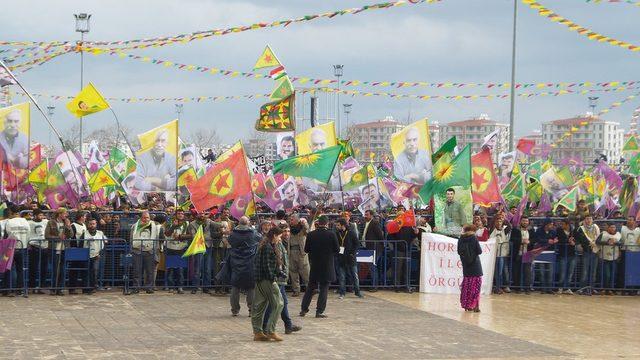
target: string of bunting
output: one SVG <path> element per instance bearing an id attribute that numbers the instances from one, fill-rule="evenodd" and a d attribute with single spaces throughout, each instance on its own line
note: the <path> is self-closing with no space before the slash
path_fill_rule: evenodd
<path id="1" fill-rule="evenodd" d="M 608 3 L 624 3 L 636 6 L 640 6 L 640 1 L 632 0 L 586 0 L 587 3 L 597 4 Z"/>
<path id="2" fill-rule="evenodd" d="M 230 77 L 240 77 L 247 78 L 266 79 L 270 78 L 268 74 L 249 72 L 188 64 L 179 63 L 167 60 L 153 58 L 146 56 L 137 55 L 114 51 L 110 52 L 104 52 L 100 51 L 94 52 L 92 48 L 86 48 L 86 51 L 96 55 L 107 54 L 123 59 L 137 60 L 146 63 L 157 65 L 161 65 L 167 68 L 173 68 L 184 71 L 193 71 Z M 511 83 L 472 83 L 450 82 L 433 83 L 425 82 L 382 81 L 342 80 L 340 82 L 341 86 L 354 86 L 389 87 L 403 88 L 414 87 L 427 87 L 441 89 L 452 88 L 478 88 L 480 87 L 489 89 L 498 88 L 509 88 Z M 634 80 L 633 81 L 581 82 L 567 82 L 549 83 L 545 82 L 529 83 L 520 83 L 516 84 L 516 89 L 533 88 L 568 88 L 583 87 L 587 88 L 594 87 L 607 87 L 616 88 L 622 86 L 632 86 L 636 84 L 640 81 Z M 291 81 L 302 85 L 307 84 L 324 86 L 337 84 L 337 79 L 322 79 L 307 77 L 290 77 Z"/>
<path id="3" fill-rule="evenodd" d="M 211 102 L 229 100 L 248 100 L 269 97 L 271 94 L 250 94 L 248 95 L 210 96 L 182 97 L 151 97 L 147 98 L 139 97 L 124 98 L 106 97 L 106 101 L 113 101 L 129 103 L 172 102 L 184 103 L 189 102 Z M 355 91 L 341 90 L 339 92 L 346 95 L 367 97 L 376 96 L 383 96 L 395 99 L 401 99 L 408 98 L 426 101 L 431 100 L 452 100 L 457 101 L 464 100 L 487 99 L 505 99 L 510 98 L 508 94 L 455 95 L 415 95 L 384 93 L 371 93 Z M 622 91 L 617 89 L 594 89 L 581 91 L 563 90 L 556 92 L 525 93 L 517 94 L 518 97 L 528 98 L 539 96 L 547 96 L 578 95 L 593 92 L 599 92 Z M 60 95 L 51 95 L 37 92 L 34 96 L 41 98 L 47 98 L 54 101 L 74 99 L 74 96 Z M 335 93 L 339 91 L 329 88 L 308 88 L 306 89 L 297 89 L 296 92 L 301 93 L 307 93 L 324 92 Z M 625 88 L 625 90 L 633 90 L 640 89 L 640 87 Z M 17 95 L 23 95 L 21 92 Z"/>
<path id="4" fill-rule="evenodd" d="M 577 126 L 573 126 L 558 139 L 553 143 L 550 146 L 554 148 L 556 147 L 566 140 L 572 137 L 575 132 L 579 131 L 581 127 L 588 126 L 592 121 L 582 121 Z M 640 96 L 640 92 L 633 94 L 626 97 L 622 100 L 614 102 L 609 106 L 599 111 L 592 119 L 595 119 L 609 112 L 614 109 L 623 105 L 623 104 Z"/>
<path id="5" fill-rule="evenodd" d="M 573 22 L 572 21 L 561 16 L 549 9 L 534 0 L 522 0 L 523 3 L 532 9 L 537 11 L 539 15 L 548 18 L 553 21 L 568 27 L 570 31 L 575 31 L 579 34 L 586 37 L 590 40 L 607 43 L 611 45 L 621 47 L 635 52 L 640 51 L 640 47 L 630 43 L 612 38 L 598 33 Z"/>
<path id="6" fill-rule="evenodd" d="M 151 47 L 156 47 L 179 43 L 186 43 L 195 40 L 200 40 L 214 36 L 220 36 L 229 34 L 274 27 L 286 27 L 292 24 L 311 21 L 323 18 L 328 19 L 332 19 L 338 16 L 347 15 L 355 15 L 374 10 L 388 9 L 405 5 L 413 5 L 425 3 L 434 3 L 442 1 L 440 0 L 402 0 L 390 2 L 378 3 L 355 8 L 351 8 L 304 16 L 270 22 L 259 22 L 249 25 L 201 31 L 162 37 L 135 39 L 131 40 L 105 41 L 85 42 L 85 44 L 97 46 L 115 45 L 116 46 L 124 46 L 136 44 L 128 47 L 130 49 L 137 49 Z M 70 41 L 37 42 L 23 41 L 0 41 L 0 45 L 25 46 L 57 46 L 70 44 Z"/>
<path id="7" fill-rule="evenodd" d="M 25 62 L 9 66 L 10 70 L 20 70 L 20 72 L 25 72 L 36 66 L 42 65 L 52 60 L 57 57 L 66 54 L 71 50 L 62 50 L 64 51 L 59 51 L 51 54 L 47 54 L 43 56 L 37 58 L 31 59 Z"/>

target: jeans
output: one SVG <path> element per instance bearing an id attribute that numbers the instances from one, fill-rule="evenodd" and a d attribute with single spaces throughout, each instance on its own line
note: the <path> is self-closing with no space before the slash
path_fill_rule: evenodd
<path id="1" fill-rule="evenodd" d="M 202 286 L 205 287 L 210 287 L 212 284 L 213 259 L 213 249 L 209 247 L 210 248 L 206 248 L 206 252 L 202 256 L 203 267 Z"/>
<path id="2" fill-rule="evenodd" d="M 614 260 L 603 260 L 603 280 L 604 282 L 602 286 L 604 288 L 615 288 L 615 284 L 614 282 L 617 262 Z"/>
<path id="3" fill-rule="evenodd" d="M 571 287 L 571 283 L 574 279 L 575 271 L 577 263 L 577 258 L 574 254 L 570 256 L 559 256 L 559 270 L 558 287 L 567 289 Z"/>
<path id="4" fill-rule="evenodd" d="M 386 285 L 386 273 L 388 272 L 389 268 L 387 264 L 387 258 L 384 254 L 376 257 L 376 263 L 371 265 L 370 271 L 372 278 L 372 285 L 376 288 L 379 284 L 379 278 L 382 277 L 383 281 L 381 285 Z"/>
<path id="5" fill-rule="evenodd" d="M 301 309 L 304 313 L 309 311 L 309 306 L 312 300 L 313 296 L 313 292 L 316 287 L 319 287 L 319 294 L 316 306 L 316 314 L 323 314 L 326 308 L 327 298 L 328 294 L 329 282 L 315 283 L 310 283 L 305 290 L 304 296 L 302 302 Z"/>
<path id="6" fill-rule="evenodd" d="M 191 256 L 189 260 L 191 263 L 192 272 L 190 280 L 190 284 L 193 288 L 197 289 L 200 285 L 200 278 L 202 262 L 203 258 L 203 254 L 198 254 Z"/>
<path id="7" fill-rule="evenodd" d="M 20 291 L 24 285 L 23 276 L 24 273 L 23 268 L 24 262 L 23 249 L 15 249 L 13 261 L 11 269 L 6 271 L 3 275 L 4 277 L 4 285 L 3 283 L 5 289 L 14 289 Z"/>
<path id="8" fill-rule="evenodd" d="M 495 282 L 495 286 L 499 289 L 504 287 L 508 287 L 510 284 L 510 279 L 509 275 L 510 275 L 509 269 L 510 257 L 496 257 L 496 274 L 494 277 Z"/>
<path id="9" fill-rule="evenodd" d="M 545 262 L 536 263 L 537 268 L 536 275 L 540 277 L 540 282 L 541 288 L 545 291 L 550 291 L 552 287 L 553 271 L 552 263 Z"/>
<path id="10" fill-rule="evenodd" d="M 338 261 L 337 273 L 339 285 L 339 294 L 344 296 L 346 292 L 346 278 L 351 278 L 353 286 L 355 295 L 357 295 L 360 293 L 358 273 L 358 268 L 357 263 L 351 264 L 342 264 Z"/>
<path id="11" fill-rule="evenodd" d="M 240 295 L 241 289 L 237 287 L 232 287 L 230 297 L 230 302 L 232 314 L 237 314 L 240 310 Z M 254 298 L 254 289 L 252 288 L 247 290 L 246 296 L 246 300 L 247 308 L 251 311 Z"/>
<path id="12" fill-rule="evenodd" d="M 581 283 L 581 287 L 593 286 L 596 279 L 597 265 L 598 259 L 597 254 L 590 252 L 582 254 L 582 264 Z"/>
<path id="13" fill-rule="evenodd" d="M 38 247 L 33 246 L 29 252 L 29 280 L 32 287 L 41 288 L 47 287 L 46 286 L 45 282 L 47 278 L 48 260 L 51 251 L 46 248 L 42 249 Z"/>
<path id="14" fill-rule="evenodd" d="M 288 309 L 288 300 L 285 289 L 285 285 L 279 285 L 280 291 L 283 301 L 283 307 L 281 313 L 281 318 L 284 323 L 285 329 L 291 329 L 293 324 L 292 325 L 292 320 L 289 314 Z M 271 313 L 271 306 L 268 306 L 265 315 L 263 323 L 263 328 L 267 328 L 267 320 Z"/>
<path id="15" fill-rule="evenodd" d="M 99 255 L 90 259 L 90 288 L 96 288 L 101 285 L 99 282 L 100 276 L 101 260 L 101 256 Z"/>

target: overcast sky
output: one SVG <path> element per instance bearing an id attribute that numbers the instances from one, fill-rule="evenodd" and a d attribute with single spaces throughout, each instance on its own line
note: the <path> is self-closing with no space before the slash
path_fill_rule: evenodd
<path id="1" fill-rule="evenodd" d="M 291 75 L 330 79 L 333 74 L 332 64 L 344 64 L 344 80 L 504 83 L 510 81 L 511 36 L 513 0 L 449 0 L 438 3 L 407 6 L 294 24 L 289 26 L 240 33 L 131 53 L 195 65 L 250 71 L 266 43 L 270 44 Z M 88 40 L 119 40 L 175 34 L 284 19 L 374 3 L 370 1 L 241 1 L 169 0 L 137 1 L 35 1 L 24 0 L 2 7 L 0 40 L 30 41 L 75 40 L 73 13 L 86 12 L 93 14 Z M 517 83 L 542 82 L 623 81 L 640 80 L 639 67 L 640 53 L 589 40 L 545 18 L 520 3 L 518 12 Z M 85 81 L 92 81 L 106 97 L 185 97 L 268 93 L 273 85 L 271 80 L 235 78 L 184 71 L 106 55 L 87 55 L 85 59 Z M 509 100 L 437 101 L 399 100 L 388 98 L 343 97 L 341 101 L 353 104 L 350 119 L 354 122 L 365 122 L 390 116 L 402 120 L 426 117 L 442 123 L 464 119 L 485 113 L 495 120 L 509 123 Z M 180 132 L 185 133 L 214 126 L 226 143 L 249 135 L 263 100 L 235 100 L 229 102 L 185 103 Z M 580 0 L 549 0 L 541 2 L 563 16 L 600 33 L 640 45 L 640 34 L 637 30 L 640 9 L 627 4 L 590 4 Z M 516 103 L 516 137 L 538 129 L 541 122 L 585 113 L 588 109 L 587 95 L 569 95 L 559 97 L 518 99 Z M 17 74 L 32 92 L 74 96 L 79 87 L 79 54 L 68 54 L 27 72 Z M 121 120 L 138 133 L 175 118 L 174 103 L 129 104 L 113 102 Z M 480 88 L 460 89 L 445 92 L 429 88 L 394 89 L 390 88 L 359 87 L 352 90 L 393 92 L 424 95 L 501 93 Z M 627 128 L 633 110 L 640 105 L 640 100 L 629 102 L 605 116 Z M 43 105 L 56 105 L 54 123 L 63 131 L 76 121 L 64 108 L 64 102 L 42 101 Z M 113 124 L 111 113 L 103 112 L 84 119 L 88 130 Z M 32 138 L 47 143 L 49 133 L 41 116 L 33 114 Z M 600 109 L 631 94 L 633 90 L 619 93 L 597 93 Z"/>

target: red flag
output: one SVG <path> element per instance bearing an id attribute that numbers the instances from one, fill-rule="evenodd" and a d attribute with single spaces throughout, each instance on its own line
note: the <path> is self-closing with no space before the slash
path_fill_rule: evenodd
<path id="1" fill-rule="evenodd" d="M 532 155 L 532 151 L 534 150 L 535 145 L 536 145 L 534 140 L 522 138 L 518 140 L 517 149 L 517 150 L 527 155 Z"/>
<path id="2" fill-rule="evenodd" d="M 493 203 L 501 202 L 501 197 L 496 175 L 494 169 L 490 150 L 486 149 L 471 157 L 472 169 L 472 176 L 471 181 L 473 202 L 482 206 L 488 207 Z"/>
<path id="3" fill-rule="evenodd" d="M 214 206 L 221 205 L 238 196 L 246 194 L 251 192 L 251 182 L 246 163 L 244 151 L 240 148 L 239 150 L 229 150 L 233 152 L 223 160 L 211 166 L 201 178 L 194 182 L 186 185 L 191 195 L 191 202 L 198 211 L 204 211 Z"/>
<path id="4" fill-rule="evenodd" d="M 387 222 L 387 233 L 393 234 L 399 232 L 402 227 L 412 227 L 416 226 L 416 222 L 414 210 L 412 209 L 399 213 L 394 220 Z"/>
<path id="5" fill-rule="evenodd" d="M 42 148 L 41 144 L 38 144 L 31 147 L 29 155 L 29 168 L 30 170 L 34 168 L 42 162 Z"/>

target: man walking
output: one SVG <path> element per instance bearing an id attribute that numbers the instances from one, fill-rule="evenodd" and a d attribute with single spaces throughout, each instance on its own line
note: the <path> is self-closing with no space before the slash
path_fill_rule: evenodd
<path id="1" fill-rule="evenodd" d="M 228 240 L 231 247 L 229 255 L 227 259 L 230 272 L 230 283 L 232 287 L 230 299 L 231 311 L 233 316 L 237 316 L 240 310 L 240 295 L 241 291 L 246 291 L 246 303 L 250 314 L 253 302 L 255 282 L 253 271 L 254 262 L 257 246 L 260 240 L 260 236 L 251 228 L 249 218 L 244 216 L 239 219 L 239 225 L 234 228 L 229 236 Z"/>
<path id="2" fill-rule="evenodd" d="M 346 292 L 346 277 L 352 279 L 355 296 L 362 298 L 363 296 L 360 292 L 357 270 L 356 254 L 359 244 L 356 233 L 349 227 L 349 224 L 345 218 L 339 218 L 336 223 L 336 233 L 338 238 L 339 244 L 338 265 L 337 269 L 338 273 L 339 289 L 339 298 L 343 299 Z"/>
<path id="3" fill-rule="evenodd" d="M 316 318 L 326 318 L 325 312 L 329 284 L 335 280 L 334 256 L 339 253 L 339 247 L 338 240 L 335 233 L 328 229 L 328 218 L 324 215 L 319 217 L 316 223 L 316 229 L 308 234 L 305 246 L 304 251 L 309 254 L 310 268 L 309 283 L 305 291 L 301 307 L 300 316 L 304 316 L 308 313 L 313 294 L 315 288 L 319 286 L 319 295 L 316 307 Z"/>
<path id="4" fill-rule="evenodd" d="M 300 290 L 300 277 L 307 286 L 309 282 L 309 264 L 308 257 L 304 250 L 305 248 L 305 243 L 309 227 L 305 219 L 300 219 L 297 214 L 292 214 L 290 217 L 290 228 L 291 234 L 288 240 L 288 250 L 290 263 L 289 266 L 289 273 L 291 280 L 291 286 L 293 290 L 292 298 L 299 296 Z"/>

